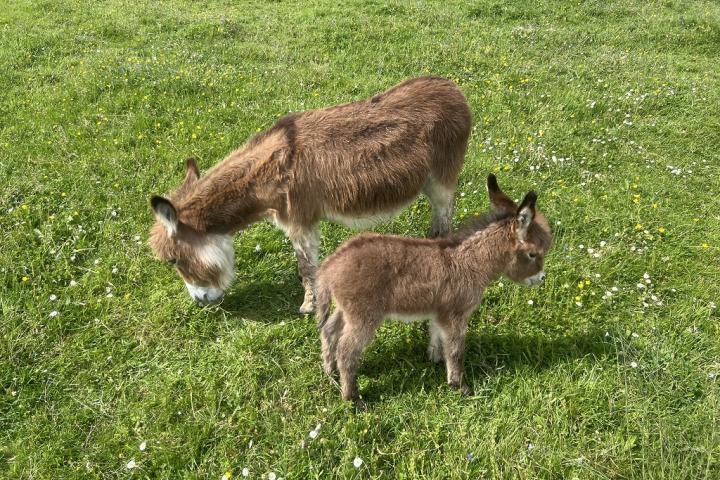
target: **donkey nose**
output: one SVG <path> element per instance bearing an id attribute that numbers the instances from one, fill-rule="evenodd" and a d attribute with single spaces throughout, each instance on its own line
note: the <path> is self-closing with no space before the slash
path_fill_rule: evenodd
<path id="1" fill-rule="evenodd" d="M 542 282 L 545 280 L 546 276 L 545 272 L 541 273 L 539 277 L 539 281 Z"/>

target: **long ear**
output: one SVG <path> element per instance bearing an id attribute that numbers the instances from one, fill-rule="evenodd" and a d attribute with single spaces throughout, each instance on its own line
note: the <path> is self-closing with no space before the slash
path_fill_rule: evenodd
<path id="1" fill-rule="evenodd" d="M 153 196 L 151 199 L 151 205 L 156 217 L 165 227 L 169 236 L 174 237 L 177 232 L 178 226 L 178 219 L 176 210 L 172 203 L 166 198 L 158 196 Z"/>
<path id="2" fill-rule="evenodd" d="M 501 190 L 497 182 L 496 176 L 492 173 L 488 175 L 487 182 L 487 188 L 491 205 L 494 210 L 500 212 L 514 213 L 517 207 L 515 203 L 505 194 Z"/>
<path id="3" fill-rule="evenodd" d="M 182 185 L 178 190 L 176 194 L 180 196 L 184 195 L 197 180 L 199 179 L 200 175 L 196 160 L 194 157 L 190 157 L 185 161 L 186 171 L 186 175 L 184 181 Z"/>
<path id="4" fill-rule="evenodd" d="M 526 194 L 517 210 L 515 222 L 516 222 L 516 231 L 519 241 L 525 241 L 528 229 L 532 223 L 534 219 L 536 211 L 535 210 L 535 206 L 537 198 L 537 194 L 533 191 L 531 191 Z"/>

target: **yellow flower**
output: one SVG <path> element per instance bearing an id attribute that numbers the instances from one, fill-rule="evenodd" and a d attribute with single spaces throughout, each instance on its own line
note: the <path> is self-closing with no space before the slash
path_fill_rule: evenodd
<path id="1" fill-rule="evenodd" d="M 577 296 L 574 298 L 576 299 L 574 300 L 578 302 L 581 301 L 581 296 Z"/>
<path id="2" fill-rule="evenodd" d="M 703 249 L 707 249 L 709 248 L 709 244 L 705 243 L 702 244 Z"/>
<path id="3" fill-rule="evenodd" d="M 578 283 L 578 287 L 579 289 L 583 289 L 585 285 L 582 281 Z"/>
<path id="4" fill-rule="evenodd" d="M 643 229 L 643 225 L 638 223 L 638 224 L 635 225 L 635 229 L 637 230 L 641 230 Z"/>
<path id="5" fill-rule="evenodd" d="M 22 204 L 21 207 L 23 210 L 27 210 L 29 208 L 28 205 L 24 204 Z"/>
<path id="6" fill-rule="evenodd" d="M 665 233 L 666 229 L 663 227 L 659 227 L 658 230 L 659 233 Z"/>
<path id="7" fill-rule="evenodd" d="M 585 285 L 590 285 L 591 283 L 591 281 L 589 280 L 585 280 Z"/>
<path id="8" fill-rule="evenodd" d="M 25 276 L 23 276 L 22 279 L 23 282 L 27 283 L 29 281 L 29 277 Z"/>

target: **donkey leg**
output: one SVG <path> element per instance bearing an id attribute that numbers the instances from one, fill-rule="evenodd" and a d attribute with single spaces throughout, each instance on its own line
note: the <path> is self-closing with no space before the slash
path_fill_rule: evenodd
<path id="1" fill-rule="evenodd" d="M 450 233 L 454 206 L 454 189 L 446 186 L 433 177 L 429 177 L 424 187 L 423 191 L 430 201 L 432 209 L 432 224 L 429 236 L 432 237 L 444 236 Z"/>
<path id="2" fill-rule="evenodd" d="M 339 335 L 342 331 L 344 322 L 343 319 L 343 312 L 337 309 L 331 316 L 321 330 L 321 341 L 323 365 L 323 369 L 327 375 L 332 376 L 337 369 L 336 360 L 336 353 Z"/>
<path id="3" fill-rule="evenodd" d="M 318 254 L 320 237 L 317 225 L 305 229 L 299 229 L 294 231 L 288 232 L 288 236 L 294 248 L 298 262 L 298 271 L 301 278 L 304 289 L 304 300 L 298 312 L 304 314 L 313 312 L 315 307 L 314 288 L 315 277 L 318 266 Z"/>
<path id="4" fill-rule="evenodd" d="M 340 380 L 343 399 L 351 401 L 357 404 L 361 404 L 357 386 L 357 373 L 362 353 L 367 345 L 372 341 L 374 335 L 375 329 L 370 322 L 362 324 L 347 317 L 347 312 L 345 312 L 346 317 L 344 327 L 341 335 L 338 341 L 336 352 L 337 356 L 337 366 L 340 373 Z"/>
<path id="5" fill-rule="evenodd" d="M 446 364 L 448 386 L 455 390 L 460 390 L 464 395 L 468 395 L 472 393 L 471 389 L 463 379 L 464 374 L 463 361 L 464 363 L 465 340 L 467 328 L 467 317 L 463 318 L 459 318 L 455 317 L 450 319 L 443 328 L 444 332 L 444 352 Z"/>
<path id="6" fill-rule="evenodd" d="M 434 363 L 439 363 L 444 360 L 443 349 L 443 333 L 436 320 L 430 319 L 428 325 L 430 336 L 430 340 L 428 348 L 428 355 L 430 360 Z"/>

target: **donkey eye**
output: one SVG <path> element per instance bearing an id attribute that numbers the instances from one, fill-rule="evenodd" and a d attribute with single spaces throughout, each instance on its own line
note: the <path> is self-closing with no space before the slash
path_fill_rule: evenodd
<path id="1" fill-rule="evenodd" d="M 535 260 L 536 258 L 536 254 L 532 253 L 528 253 L 527 255 L 530 260 Z"/>
<path id="2" fill-rule="evenodd" d="M 173 266 L 175 266 L 177 263 L 177 259 L 173 258 L 172 258 L 168 260 L 168 263 Z"/>

